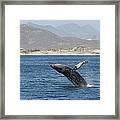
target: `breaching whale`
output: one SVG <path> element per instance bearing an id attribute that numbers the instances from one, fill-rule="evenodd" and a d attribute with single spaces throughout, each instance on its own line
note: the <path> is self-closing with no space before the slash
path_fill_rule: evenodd
<path id="1" fill-rule="evenodd" d="M 78 69 L 84 64 L 88 63 L 88 61 L 83 61 L 75 65 L 73 69 L 65 65 L 59 64 L 55 64 L 49 65 L 58 72 L 63 74 L 65 76 L 72 82 L 74 86 L 85 87 L 87 86 L 87 82 L 85 80 L 76 70 Z"/>

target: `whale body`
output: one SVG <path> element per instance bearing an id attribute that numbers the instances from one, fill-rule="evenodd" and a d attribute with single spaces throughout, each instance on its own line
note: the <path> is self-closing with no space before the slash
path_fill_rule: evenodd
<path id="1" fill-rule="evenodd" d="M 49 65 L 58 72 L 62 74 L 68 78 L 73 84 L 74 86 L 85 87 L 87 86 L 87 82 L 85 80 L 76 70 L 69 67 L 65 65 L 59 64 L 51 64 L 53 65 Z M 80 65 L 79 68 L 81 67 Z M 83 65 L 82 63 L 81 65 Z"/>

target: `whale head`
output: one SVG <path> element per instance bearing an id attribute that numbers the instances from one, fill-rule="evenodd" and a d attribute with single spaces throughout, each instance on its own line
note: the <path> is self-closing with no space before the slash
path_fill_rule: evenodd
<path id="1" fill-rule="evenodd" d="M 51 67 L 60 73 L 64 73 L 65 69 L 65 66 L 60 64 L 54 64 L 50 65 Z"/>

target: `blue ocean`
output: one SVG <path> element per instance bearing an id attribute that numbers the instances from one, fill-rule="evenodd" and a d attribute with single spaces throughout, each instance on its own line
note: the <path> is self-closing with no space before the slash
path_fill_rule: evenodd
<path id="1" fill-rule="evenodd" d="M 21 55 L 20 58 L 20 99 L 23 100 L 100 100 L 100 55 Z M 88 63 L 84 65 L 78 70 L 77 70 L 81 75 L 87 82 L 88 86 L 83 88 L 81 87 L 75 87 L 67 78 L 50 67 L 51 64 L 53 64 L 57 63 L 67 65 L 73 69 L 74 65 L 82 61 L 87 59 Z"/>

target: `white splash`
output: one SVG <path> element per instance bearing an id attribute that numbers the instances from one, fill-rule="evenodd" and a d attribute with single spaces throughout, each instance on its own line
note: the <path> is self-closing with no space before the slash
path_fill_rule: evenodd
<path id="1" fill-rule="evenodd" d="M 87 84 L 87 87 L 92 87 L 95 86 L 91 84 Z"/>

